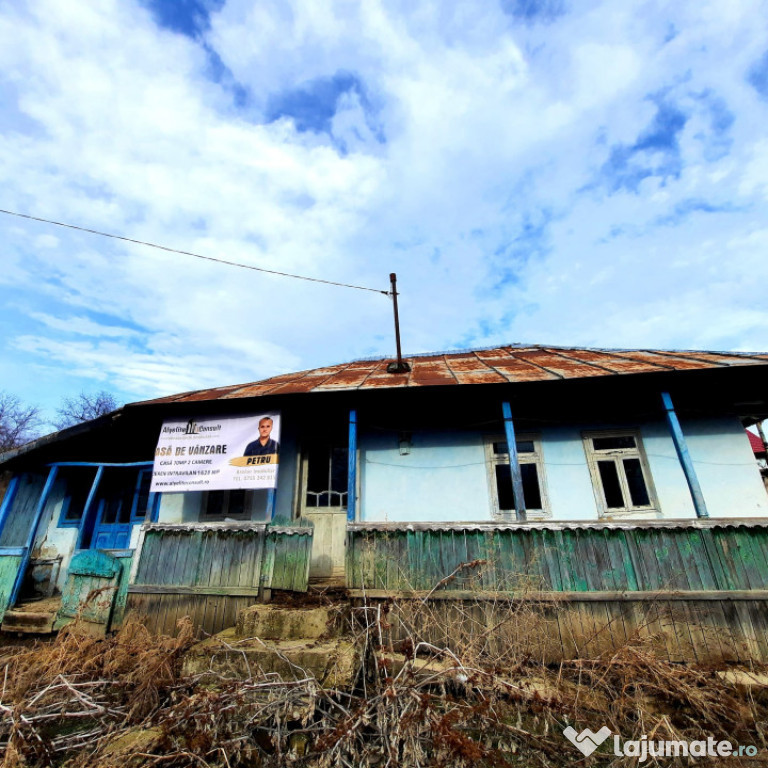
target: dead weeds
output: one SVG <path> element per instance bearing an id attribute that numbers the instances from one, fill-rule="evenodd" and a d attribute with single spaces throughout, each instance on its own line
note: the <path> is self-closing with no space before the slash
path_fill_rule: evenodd
<path id="1" fill-rule="evenodd" d="M 635 638 L 617 652 L 553 665 L 529 650 L 545 627 L 537 610 L 510 604 L 505 622 L 502 603 L 494 606 L 490 618 L 470 609 L 466 643 L 438 644 L 431 629 L 440 618 L 430 600 L 371 604 L 356 608 L 351 632 L 362 662 L 352 689 L 323 688 L 311 675 L 294 674 L 289 681 L 272 672 L 234 680 L 223 675 L 181 676 L 181 659 L 193 640 L 191 623 L 184 624 L 177 638 L 152 636 L 136 618 L 129 618 L 117 635 L 99 640 L 67 628 L 51 644 L 15 649 L 3 656 L 0 734 L 4 766 L 66 766 L 70 768 L 144 768 L 150 766 L 206 766 L 226 768 L 304 766 L 308 768 L 473 767 L 592 765 L 636 765 L 637 758 L 614 756 L 609 742 L 585 759 L 561 734 L 566 726 L 597 731 L 604 725 L 624 739 L 696 740 L 713 737 L 756 746 L 760 754 L 768 755 L 768 688 L 742 683 L 746 676 L 716 675 L 711 669 L 672 663 L 656 656 L 652 643 Z M 687 758 L 648 758 L 646 765 L 683 765 Z"/>

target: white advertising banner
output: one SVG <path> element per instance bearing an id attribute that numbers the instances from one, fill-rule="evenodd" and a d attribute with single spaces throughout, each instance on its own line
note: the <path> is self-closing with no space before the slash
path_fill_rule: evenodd
<path id="1" fill-rule="evenodd" d="M 280 412 L 266 412 L 255 415 L 206 417 L 164 421 L 155 453 L 151 487 L 151 492 L 170 492 L 276 488 L 279 458 Z"/>

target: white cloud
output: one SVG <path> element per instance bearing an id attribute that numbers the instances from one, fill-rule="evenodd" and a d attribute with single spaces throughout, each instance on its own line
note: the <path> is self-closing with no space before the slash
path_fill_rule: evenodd
<path id="1" fill-rule="evenodd" d="M 763 129 L 767 108 L 744 78 L 766 46 L 755 28 L 759 2 L 661 4 L 653 2 L 571 4 L 569 12 L 545 25 L 525 25 L 491 4 L 445 3 L 228 1 L 213 17 L 205 40 L 247 93 L 246 105 L 238 109 L 227 81 L 212 81 L 210 60 L 201 43 L 160 28 L 137 1 L 41 0 L 33 5 L 11 4 L 0 9 L 0 93 L 9 100 L 8 121 L 0 121 L 0 206 L 257 266 L 386 289 L 390 270 L 400 277 L 404 347 L 416 351 L 508 341 L 673 347 L 768 346 L 759 289 L 768 271 L 757 254 L 766 212 Z M 2 220 L 5 246 L 0 281 L 17 289 L 16 316 L 6 320 L 6 376 L 37 366 L 62 366 L 76 389 L 92 376 L 135 397 L 264 377 L 276 372 L 392 351 L 390 304 L 381 296 L 291 281 L 28 222 Z M 298 130 L 295 118 L 264 123 L 271 102 L 344 72 L 356 78 L 361 90 L 340 95 L 327 133 Z M 626 161 L 657 173 L 637 182 L 638 192 L 610 192 L 604 169 L 615 147 L 631 148 L 651 127 L 663 99 L 687 116 L 675 149 L 650 147 Z M 658 175 L 672 153 L 679 167 Z M 704 203 L 733 210 L 706 214 Z"/>

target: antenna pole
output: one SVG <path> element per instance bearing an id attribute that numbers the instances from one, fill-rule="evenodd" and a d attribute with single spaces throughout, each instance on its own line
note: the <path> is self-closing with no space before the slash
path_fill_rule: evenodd
<path id="1" fill-rule="evenodd" d="M 397 362 L 388 364 L 387 371 L 391 373 L 404 373 L 410 371 L 410 366 L 402 360 L 400 336 L 399 319 L 397 297 L 398 296 L 396 284 L 396 273 L 390 273 L 391 290 L 391 294 L 393 301 L 395 332 L 397 355 Z"/>

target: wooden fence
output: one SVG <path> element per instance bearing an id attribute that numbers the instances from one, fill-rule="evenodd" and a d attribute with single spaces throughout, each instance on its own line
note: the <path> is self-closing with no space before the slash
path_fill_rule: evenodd
<path id="1" fill-rule="evenodd" d="M 583 656 L 610 651 L 639 636 L 654 639 L 661 654 L 673 660 L 768 660 L 768 520 L 722 519 L 611 523 L 563 523 L 432 525 L 349 524 L 347 536 L 347 582 L 353 597 L 377 600 L 397 596 L 430 605 L 431 616 L 421 623 L 434 641 L 449 642 L 468 628 L 496 626 L 502 606 L 508 614 L 536 605 L 541 632 L 535 651 L 547 646 L 547 658 Z M 398 636 L 415 631 L 406 621 Z"/>
<path id="2" fill-rule="evenodd" d="M 303 592 L 307 590 L 313 531 L 310 527 L 281 527 L 250 523 L 214 525 L 150 525 L 143 529 L 143 539 L 128 591 L 127 609 L 147 614 L 149 627 L 155 632 L 174 633 L 179 618 L 190 616 L 195 626 L 208 633 L 215 633 L 235 624 L 238 611 L 254 602 L 269 590 L 277 589 Z"/>

